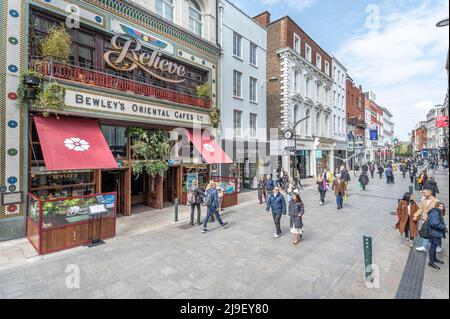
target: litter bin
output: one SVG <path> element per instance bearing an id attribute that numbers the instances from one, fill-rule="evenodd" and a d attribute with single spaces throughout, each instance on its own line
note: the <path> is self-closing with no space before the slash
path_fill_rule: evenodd
<path id="1" fill-rule="evenodd" d="M 416 191 L 420 191 L 421 190 L 421 186 L 418 182 L 419 177 L 415 177 L 414 183 L 414 187 Z"/>

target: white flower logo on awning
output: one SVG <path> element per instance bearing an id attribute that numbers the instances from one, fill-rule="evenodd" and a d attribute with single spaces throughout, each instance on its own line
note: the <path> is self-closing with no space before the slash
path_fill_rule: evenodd
<path id="1" fill-rule="evenodd" d="M 212 145 L 208 144 L 205 144 L 203 145 L 204 149 L 205 149 L 210 152 L 214 152 L 215 150 L 215 149 Z"/>
<path id="2" fill-rule="evenodd" d="M 71 150 L 78 151 L 85 151 L 89 149 L 90 145 L 87 141 L 81 139 L 76 137 L 71 137 L 64 140 L 65 147 L 66 147 Z"/>

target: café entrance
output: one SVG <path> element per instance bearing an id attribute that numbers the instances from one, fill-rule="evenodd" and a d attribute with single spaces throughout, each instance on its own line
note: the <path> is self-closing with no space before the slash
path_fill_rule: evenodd
<path id="1" fill-rule="evenodd" d="M 117 198 L 116 196 L 117 204 L 117 213 L 124 215 L 126 215 L 126 209 L 125 202 L 126 204 L 125 195 L 125 182 L 126 170 L 115 170 L 111 171 L 101 171 L 101 191 L 106 193 L 113 192 L 117 192 Z"/>

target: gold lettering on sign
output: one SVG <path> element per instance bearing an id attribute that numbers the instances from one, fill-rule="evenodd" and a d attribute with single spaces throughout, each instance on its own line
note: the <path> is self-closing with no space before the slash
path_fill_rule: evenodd
<path id="1" fill-rule="evenodd" d="M 159 49 L 155 49 L 151 54 L 147 52 L 138 53 L 142 47 L 140 42 L 132 36 L 126 35 L 115 35 L 111 40 L 112 49 L 105 52 L 103 57 L 108 65 L 117 70 L 122 71 L 131 71 L 138 67 L 139 67 L 152 76 L 166 82 L 175 83 L 180 83 L 185 81 L 185 79 L 170 79 L 156 73 L 153 69 L 159 70 L 171 74 L 175 74 L 179 77 L 184 77 L 186 73 L 185 66 L 176 63 L 163 58 Z M 123 45 L 118 41 L 121 38 L 126 40 Z"/>

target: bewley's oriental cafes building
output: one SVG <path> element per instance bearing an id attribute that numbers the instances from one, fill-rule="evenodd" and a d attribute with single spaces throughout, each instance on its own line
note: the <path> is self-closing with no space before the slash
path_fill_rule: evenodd
<path id="1" fill-rule="evenodd" d="M 22 237 L 26 234 L 27 198 L 32 194 L 38 199 L 76 198 L 92 194 L 117 194 L 113 204 L 106 202 L 106 206 L 115 207 L 117 214 L 129 215 L 145 206 L 160 209 L 178 200 L 185 203 L 187 186 L 195 177 L 203 188 L 211 177 L 223 182 L 230 197 L 228 204 L 232 205 L 235 194 L 232 180 L 221 180 L 216 171 L 217 164 L 231 162 L 227 155 L 207 132 L 213 132 L 210 113 L 217 102 L 219 85 L 217 68 L 220 50 L 217 45 L 142 8 L 123 1 L 107 0 L 66 1 L 62 0 L 3 0 L 0 20 L 2 25 L 0 65 L 1 98 L 0 129 L 0 185 L 1 189 L 0 218 L 0 240 Z M 143 128 L 149 131 L 159 129 L 171 134 L 175 128 L 185 128 L 185 134 L 178 139 L 187 138 L 191 156 L 172 155 L 168 162 L 169 168 L 163 177 L 146 174 L 134 174 L 131 168 L 131 140 L 127 133 L 130 128 Z M 52 80 L 66 87 L 64 108 L 50 113 L 48 117 L 42 116 L 42 110 L 29 101 L 25 107 L 18 104 L 20 75 L 28 69 L 38 70 L 44 77 L 44 87 Z M 40 55 L 40 43 L 48 34 L 51 27 L 65 23 L 72 4 L 78 6 L 80 21 L 79 28 L 67 28 L 72 40 L 70 60 L 66 63 L 45 60 Z M 45 215 L 56 212 L 52 201 L 44 204 L 44 221 L 41 230 L 56 225 L 45 221 Z M 212 88 L 210 98 L 197 96 L 196 87 L 206 83 Z M 64 223 L 83 220 L 80 216 L 66 217 Z M 84 209 L 68 207 L 72 215 Z M 47 251 L 63 249 L 57 245 Z M 65 243 L 65 248 L 77 243 Z"/>

